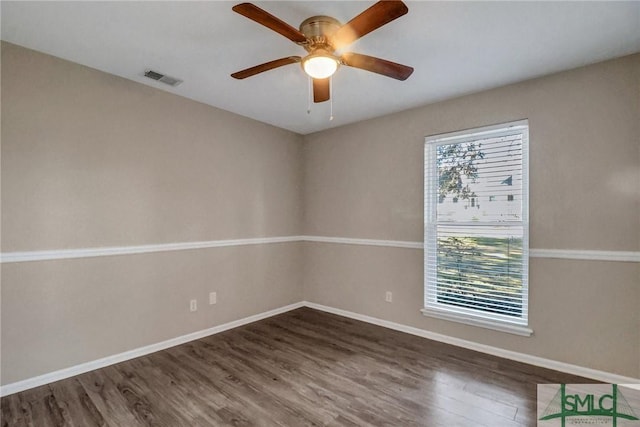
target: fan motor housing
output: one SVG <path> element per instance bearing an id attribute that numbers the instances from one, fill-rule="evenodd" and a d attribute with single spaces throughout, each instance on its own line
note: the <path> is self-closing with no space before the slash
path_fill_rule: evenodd
<path id="1" fill-rule="evenodd" d="M 341 27 L 341 23 L 333 17 L 319 15 L 308 18 L 300 24 L 300 31 L 307 37 L 309 44 L 304 46 L 307 51 L 314 51 L 319 48 L 324 48 L 332 51 L 334 50 L 330 44 L 328 38 L 330 36 Z"/>

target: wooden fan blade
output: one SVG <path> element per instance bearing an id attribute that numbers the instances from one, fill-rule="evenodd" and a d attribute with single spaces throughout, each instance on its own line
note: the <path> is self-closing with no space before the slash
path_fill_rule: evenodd
<path id="1" fill-rule="evenodd" d="M 278 33 L 286 37 L 296 43 L 303 43 L 307 41 L 306 36 L 297 29 L 293 27 L 262 9 L 250 3 L 242 3 L 237 5 L 233 6 L 232 10 Z"/>
<path id="2" fill-rule="evenodd" d="M 231 77 L 238 79 L 243 79 L 272 69 L 291 64 L 296 63 L 301 61 L 301 57 L 297 56 L 290 56 L 265 63 L 231 74 Z"/>
<path id="3" fill-rule="evenodd" d="M 384 0 L 378 2 L 357 16 L 337 30 L 331 38 L 332 45 L 337 50 L 352 43 L 363 36 L 392 21 L 407 13 L 409 8 L 401 1 L 388 1 Z"/>
<path id="4" fill-rule="evenodd" d="M 365 70 L 387 76 L 399 80 L 406 80 L 411 74 L 415 70 L 411 67 L 382 59 L 361 54 L 353 53 L 344 53 L 341 58 L 342 63 L 349 66 Z"/>
<path id="5" fill-rule="evenodd" d="M 318 103 L 323 102 L 329 100 L 330 96 L 330 78 L 326 78 L 324 79 L 313 79 L 313 87 L 314 103 Z"/>

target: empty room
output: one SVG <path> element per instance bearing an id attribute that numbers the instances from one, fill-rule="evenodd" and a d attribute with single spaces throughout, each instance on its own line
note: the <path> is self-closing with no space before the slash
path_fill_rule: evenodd
<path id="1" fill-rule="evenodd" d="M 252 3 L 221 1 L 1 1 L 1 142 L 0 425 L 4 427 L 51 426 L 395 426 L 640 426 L 640 2 L 314 1 L 263 1 Z"/>

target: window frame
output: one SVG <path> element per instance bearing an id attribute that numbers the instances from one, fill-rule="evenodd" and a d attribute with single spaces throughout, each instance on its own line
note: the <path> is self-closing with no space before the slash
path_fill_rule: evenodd
<path id="1" fill-rule="evenodd" d="M 531 336 L 534 332 L 529 326 L 529 279 L 528 275 L 529 253 L 529 125 L 527 119 L 429 136 L 425 137 L 424 158 L 424 297 L 422 313 L 427 316 L 524 336 Z M 514 129 L 520 131 L 522 136 L 522 220 L 514 224 L 520 224 L 523 230 L 522 241 L 522 316 L 516 317 L 487 312 L 482 310 L 434 302 L 429 302 L 430 291 L 432 291 L 433 273 L 437 268 L 428 268 L 428 256 L 436 252 L 437 244 L 437 223 L 438 189 L 437 180 L 430 179 L 430 174 L 437 174 L 437 146 L 473 141 L 483 137 L 493 137 L 513 133 Z M 501 224 L 497 221 L 488 221 L 487 224 Z"/>

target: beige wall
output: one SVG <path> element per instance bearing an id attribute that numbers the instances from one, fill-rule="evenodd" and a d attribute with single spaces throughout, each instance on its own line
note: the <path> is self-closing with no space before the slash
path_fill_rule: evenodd
<path id="1" fill-rule="evenodd" d="M 2 252 L 139 245 L 274 236 L 298 235 L 301 231 L 301 136 L 133 82 L 13 45 L 2 43 Z M 302 300 L 300 243 L 287 243 L 94 258 L 2 264 L 2 383 L 5 384 L 150 344 Z M 218 305 L 207 306 L 208 292 L 218 291 Z M 199 311 L 191 314 L 188 309 L 190 298 L 199 299 Z"/>
<path id="2" fill-rule="evenodd" d="M 66 61 L 2 43 L 2 252 L 87 248 L 306 234 L 310 235 L 422 241 L 422 148 L 425 135 L 525 118 L 531 122 L 531 248 L 640 251 L 640 198 L 637 192 L 640 157 L 639 56 L 625 58 L 445 102 L 304 137 Z M 640 267 L 633 263 L 531 259 L 531 324 L 536 334 L 529 339 L 422 316 L 422 250 L 304 242 L 3 264 L 1 278 L 2 385 L 147 345 L 305 299 L 324 304 L 502 348 L 630 376 L 640 377 Z M 218 291 L 218 305 L 206 306 L 208 292 Z M 188 312 L 188 300 L 196 297 L 200 305 L 197 313 Z M 386 290 L 395 292 L 392 305 L 382 301 Z"/>
<path id="3" fill-rule="evenodd" d="M 530 126 L 530 248 L 640 251 L 640 55 L 635 55 L 379 118 L 305 136 L 305 235 L 416 241 L 423 240 L 423 148 L 424 136 L 527 118 Z M 633 377 L 640 377 L 640 266 L 636 263 L 531 259 L 530 284 L 530 323 L 536 334 L 526 338 L 426 317 L 419 312 L 423 298 L 423 263 L 421 250 L 343 245 L 305 242 L 306 257 L 304 295 L 310 301 L 511 350 Z M 384 291 L 394 292 L 394 303 L 384 303 Z"/>
<path id="4" fill-rule="evenodd" d="M 300 273 L 302 262 L 300 243 L 281 243 L 268 245 L 260 245 L 63 260 L 3 264 L 2 274 L 2 383 L 6 384 L 163 341 L 296 302 L 301 301 Z M 212 306 L 208 305 L 208 293 L 216 290 L 218 303 Z M 198 312 L 189 312 L 189 299 L 198 299 Z"/>
<path id="5" fill-rule="evenodd" d="M 2 119 L 2 200 L 3 252 L 13 251 L 144 244 L 251 237 L 293 235 L 300 231 L 301 188 L 300 139 L 299 135 L 95 70 L 8 44 L 2 44 Z"/>

